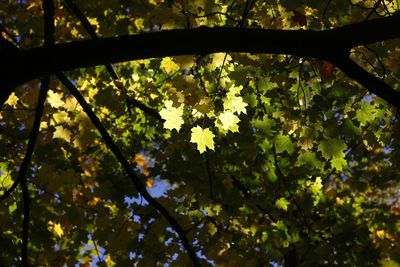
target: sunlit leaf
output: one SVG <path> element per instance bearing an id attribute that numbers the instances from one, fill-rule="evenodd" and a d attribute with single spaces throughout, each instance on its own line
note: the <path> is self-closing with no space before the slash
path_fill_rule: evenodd
<path id="1" fill-rule="evenodd" d="M 183 113 L 183 105 L 182 105 L 178 108 L 176 108 L 172 106 L 173 102 L 169 100 L 164 102 L 166 108 L 163 108 L 160 112 L 160 116 L 165 120 L 164 124 L 164 128 L 171 130 L 175 129 L 178 131 L 180 130 L 181 126 L 184 122 L 182 117 Z"/>
<path id="2" fill-rule="evenodd" d="M 198 126 L 191 128 L 191 138 L 190 142 L 197 144 L 197 148 L 200 153 L 203 153 L 208 148 L 212 150 L 214 150 L 214 143 L 213 138 L 216 136 L 207 128 L 204 129 L 199 126 Z"/>

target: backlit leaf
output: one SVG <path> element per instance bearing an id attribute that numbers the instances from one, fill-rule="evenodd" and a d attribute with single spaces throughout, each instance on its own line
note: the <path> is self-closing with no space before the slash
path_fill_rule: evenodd
<path id="1" fill-rule="evenodd" d="M 162 109 L 159 113 L 161 117 L 165 120 L 164 124 L 164 128 L 171 130 L 175 129 L 178 131 L 180 130 L 181 126 L 184 122 L 182 117 L 183 113 L 183 104 L 178 108 L 173 107 L 173 102 L 169 100 L 164 102 L 165 108 Z"/>
<path id="2" fill-rule="evenodd" d="M 197 148 L 200 153 L 202 153 L 208 148 L 212 150 L 214 150 L 214 143 L 213 138 L 216 136 L 207 128 L 203 129 L 199 126 L 198 126 L 191 128 L 191 138 L 190 142 L 197 144 Z"/>

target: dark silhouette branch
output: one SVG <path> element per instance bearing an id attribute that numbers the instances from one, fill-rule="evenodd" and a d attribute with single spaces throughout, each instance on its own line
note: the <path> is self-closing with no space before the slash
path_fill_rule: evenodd
<path id="1" fill-rule="evenodd" d="M 331 61 L 348 76 L 356 81 L 362 85 L 370 92 L 382 98 L 388 102 L 392 105 L 400 109 L 400 91 L 395 90 L 380 78 L 375 76 L 364 69 L 351 59 L 348 56 L 343 58 L 338 58 Z"/>
<path id="2" fill-rule="evenodd" d="M 164 121 L 159 114 L 155 109 L 151 108 L 139 101 L 133 98 L 128 98 L 127 100 L 128 106 L 133 105 L 133 106 L 138 108 L 148 115 L 149 115 L 162 122 Z"/>
<path id="3" fill-rule="evenodd" d="M 92 110 L 90 106 L 69 79 L 63 73 L 56 73 L 57 76 L 62 83 L 76 99 L 97 129 L 108 147 L 120 163 L 130 179 L 138 191 L 150 205 L 160 212 L 169 223 L 178 235 L 194 266 L 201 266 L 198 258 L 195 252 L 187 238 L 184 230 L 179 223 L 169 212 L 165 207 L 150 195 L 143 184 L 133 170 L 134 170 L 133 166 L 128 162 L 120 150 L 116 145 L 101 122 Z"/>
<path id="4" fill-rule="evenodd" d="M 172 30 L 83 41 L 79 41 L 59 44 L 46 48 L 36 48 L 23 52 L 0 53 L 3 63 L 0 67 L 0 105 L 2 105 L 14 87 L 35 78 L 56 72 L 97 65 L 102 65 L 131 60 L 159 57 L 195 54 L 203 55 L 218 52 L 237 52 L 260 53 L 289 54 L 301 57 L 312 57 L 330 61 L 345 57 L 353 47 L 400 37 L 400 12 L 388 17 L 365 21 L 325 31 L 297 30 L 274 30 L 213 27 L 215 28 L 202 27 L 196 29 Z M 389 101 L 385 92 L 380 92 L 377 95 Z"/>
<path id="5" fill-rule="evenodd" d="M 3 194 L 3 195 L 0 196 L 0 202 L 1 202 L 10 196 L 12 192 L 16 189 L 19 183 L 19 180 L 15 180 L 10 188 L 6 190 Z"/>
<path id="6" fill-rule="evenodd" d="M 20 181 L 23 203 L 23 226 L 21 250 L 21 265 L 25 267 L 29 267 L 28 254 L 29 233 L 30 215 L 30 202 L 29 191 L 27 183 L 27 177 L 26 177 L 28 168 L 34 149 L 35 144 L 39 133 L 41 117 L 42 117 L 44 110 L 44 106 L 51 77 L 47 76 L 41 81 L 40 89 L 36 111 L 33 124 L 28 143 L 27 150 L 19 171 L 17 180 Z M 54 18 L 55 8 L 53 0 L 43 0 L 44 18 L 44 31 L 45 35 L 44 46 L 50 46 L 54 44 Z"/>
<path id="7" fill-rule="evenodd" d="M 47 91 L 49 82 L 49 78 L 45 78 L 42 82 L 41 86 L 34 120 L 27 147 L 26 153 L 20 168 L 17 179 L 21 186 L 23 197 L 23 207 L 24 211 L 23 224 L 23 232 L 21 250 L 22 266 L 28 266 L 27 253 L 27 249 L 29 233 L 30 204 L 29 193 L 28 189 L 27 184 L 26 176 L 28 168 L 34 149 L 34 148 L 39 132 L 41 118 L 44 110 L 44 103 L 46 99 Z"/>

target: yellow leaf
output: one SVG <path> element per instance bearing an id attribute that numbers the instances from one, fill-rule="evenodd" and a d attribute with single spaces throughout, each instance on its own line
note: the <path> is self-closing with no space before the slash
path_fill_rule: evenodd
<path id="1" fill-rule="evenodd" d="M 89 201 L 88 200 L 88 205 L 90 206 L 94 206 L 101 201 L 101 198 L 97 197 L 93 197 L 93 199 Z"/>
<path id="2" fill-rule="evenodd" d="M 57 138 L 65 140 L 66 142 L 70 142 L 71 136 L 71 132 L 67 129 L 62 126 L 55 126 L 56 130 L 53 134 L 53 139 Z"/>
<path id="3" fill-rule="evenodd" d="M 376 233 L 377 237 L 381 239 L 384 239 L 385 237 L 385 231 L 383 230 L 377 230 Z"/>
<path id="4" fill-rule="evenodd" d="M 53 221 L 49 221 L 48 224 L 48 230 L 54 233 L 55 234 L 59 237 L 63 236 L 64 233 L 62 228 L 61 225 L 62 224 L 51 222 Z"/>
<path id="5" fill-rule="evenodd" d="M 69 122 L 70 121 L 68 115 L 68 113 L 64 111 L 60 111 L 53 114 L 53 119 L 55 123 L 56 124 L 60 124 L 65 122 Z M 51 123 L 51 125 L 54 125 L 54 123 Z"/>
<path id="6" fill-rule="evenodd" d="M 191 138 L 190 142 L 195 143 L 197 144 L 197 148 L 201 154 L 202 153 L 206 150 L 206 146 L 207 147 L 212 150 L 214 150 L 214 143 L 213 138 L 216 136 L 207 128 L 203 130 L 200 126 L 196 126 L 191 129 Z"/>
<path id="7" fill-rule="evenodd" d="M 165 120 L 164 124 L 164 128 L 171 130 L 175 129 L 178 131 L 180 130 L 181 126 L 184 122 L 182 117 L 183 113 L 183 104 L 178 108 L 176 108 L 172 106 L 173 102 L 169 100 L 164 103 L 166 107 L 162 109 L 159 113 L 161 117 L 161 118 Z"/>
<path id="8" fill-rule="evenodd" d="M 214 236 L 217 232 L 218 230 L 216 226 L 212 223 L 208 223 L 207 225 L 208 231 L 211 236 Z"/>
<path id="9" fill-rule="evenodd" d="M 65 103 L 62 99 L 62 94 L 58 93 L 53 92 L 55 91 L 49 90 L 47 99 L 51 107 L 56 108 L 58 108 L 65 105 Z"/>
<path id="10" fill-rule="evenodd" d="M 106 203 L 105 202 L 104 207 L 107 207 L 110 211 L 112 215 L 116 215 L 118 211 L 118 209 L 116 205 L 112 203 Z"/>
<path id="11" fill-rule="evenodd" d="M 225 63 L 229 62 L 232 58 L 231 56 L 225 53 L 216 53 L 212 54 L 212 68 L 221 67 L 224 62 L 224 58 L 225 59 Z"/>
<path id="12" fill-rule="evenodd" d="M 7 104 L 12 107 L 15 108 L 17 107 L 17 103 L 19 99 L 15 94 L 13 91 L 9 96 L 6 102 L 4 103 Z"/>
<path id="13" fill-rule="evenodd" d="M 113 267 L 111 266 L 115 266 L 116 263 L 114 262 L 109 254 L 107 254 L 106 257 L 105 261 L 107 265 L 108 266 Z"/>
<path id="14" fill-rule="evenodd" d="M 315 181 L 310 187 L 310 189 L 313 194 L 317 194 L 321 193 L 321 190 L 323 186 L 322 184 L 322 180 L 321 177 L 317 177 L 315 180 Z"/>
<path id="15" fill-rule="evenodd" d="M 160 66 L 165 72 L 169 74 L 178 70 L 179 70 L 179 66 L 170 58 L 168 57 L 166 57 L 162 59 Z"/>

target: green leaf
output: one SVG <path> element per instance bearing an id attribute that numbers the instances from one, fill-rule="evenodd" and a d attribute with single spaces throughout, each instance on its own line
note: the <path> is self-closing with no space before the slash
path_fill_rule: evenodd
<path id="1" fill-rule="evenodd" d="M 376 117 L 376 110 L 374 106 L 372 104 L 364 102 L 362 102 L 360 103 L 360 107 L 356 112 L 356 117 L 358 121 L 359 121 L 361 126 L 365 125 L 368 122 L 373 121 Z"/>
<path id="2" fill-rule="evenodd" d="M 347 161 L 343 158 L 338 157 L 336 158 L 331 159 L 331 164 L 332 168 L 336 169 L 338 171 L 342 171 L 344 166 L 345 168 L 347 165 Z"/>
<path id="3" fill-rule="evenodd" d="M 283 197 L 279 198 L 277 201 L 276 199 L 275 205 L 279 208 L 283 210 L 287 211 L 288 206 L 290 203 L 286 198 Z"/>
<path id="4" fill-rule="evenodd" d="M 295 146 L 291 140 L 290 136 L 279 134 L 275 139 L 276 152 L 279 153 L 286 151 L 290 154 L 294 152 Z"/>
<path id="5" fill-rule="evenodd" d="M 331 138 L 333 139 L 323 140 L 318 146 L 318 151 L 321 151 L 323 157 L 327 159 L 336 158 L 343 158 L 344 156 L 344 150 L 348 149 L 347 148 L 347 145 L 342 140 L 335 138 Z"/>
<path id="6" fill-rule="evenodd" d="M 317 158 L 315 153 L 311 151 L 304 151 L 304 150 L 300 152 L 296 162 L 296 166 L 307 166 L 312 168 L 321 169 L 323 168 L 324 164 L 318 159 Z"/>

